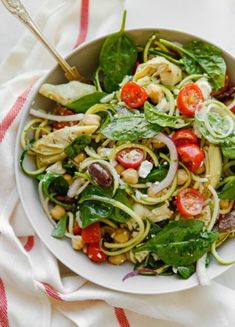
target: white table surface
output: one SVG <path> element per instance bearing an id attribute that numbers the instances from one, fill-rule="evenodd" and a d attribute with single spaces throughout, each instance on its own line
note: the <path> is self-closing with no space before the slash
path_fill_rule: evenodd
<path id="1" fill-rule="evenodd" d="M 25 30 L 26 29 L 24 25 L 15 17 L 6 10 L 6 9 L 0 1 L 0 63 L 2 62 L 9 52 L 14 46 Z M 23 0 L 22 2 L 32 16 L 35 16 L 37 12 L 44 0 Z"/>

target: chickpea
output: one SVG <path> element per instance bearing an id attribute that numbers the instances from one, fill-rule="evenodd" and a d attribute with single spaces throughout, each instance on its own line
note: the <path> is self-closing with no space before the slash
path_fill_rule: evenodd
<path id="1" fill-rule="evenodd" d="M 83 249 L 83 248 L 85 244 L 85 243 L 82 238 L 83 237 L 79 237 L 75 238 L 72 238 L 71 240 L 71 244 L 73 248 L 73 249 L 79 251 L 79 250 Z"/>
<path id="2" fill-rule="evenodd" d="M 127 259 L 125 254 L 118 254 L 120 255 L 110 256 L 109 255 L 108 260 L 111 264 L 115 265 L 119 265 L 125 262 Z"/>
<path id="3" fill-rule="evenodd" d="M 76 164 L 80 164 L 81 162 L 85 160 L 86 156 L 87 155 L 83 152 L 80 153 L 73 159 Z"/>
<path id="4" fill-rule="evenodd" d="M 123 176 L 123 181 L 129 184 L 134 184 L 138 183 L 138 179 L 139 177 L 138 173 L 135 169 L 129 168 L 125 170 L 121 173 L 122 178 Z"/>
<path id="5" fill-rule="evenodd" d="M 154 149 L 160 149 L 165 147 L 165 144 L 157 140 L 153 140 L 152 143 Z"/>
<path id="6" fill-rule="evenodd" d="M 205 165 L 203 164 L 202 166 L 195 171 L 195 174 L 199 175 L 205 172 Z"/>
<path id="7" fill-rule="evenodd" d="M 99 126 L 100 124 L 101 117 L 99 115 L 93 114 L 86 114 L 82 120 L 81 121 L 81 125 L 95 125 Z"/>
<path id="8" fill-rule="evenodd" d="M 124 243 L 128 241 L 130 237 L 130 233 L 128 229 L 124 228 L 118 228 L 112 235 L 112 237 L 116 242 L 120 243 Z"/>
<path id="9" fill-rule="evenodd" d="M 118 164 L 115 166 L 115 169 L 120 176 L 121 174 L 125 169 L 122 165 Z"/>
<path id="10" fill-rule="evenodd" d="M 65 209 L 61 206 L 60 205 L 56 205 L 55 207 L 51 209 L 50 213 L 53 219 L 56 220 L 60 220 L 65 213 L 66 213 Z"/>
<path id="11" fill-rule="evenodd" d="M 73 179 L 71 175 L 67 174 L 64 174 L 63 176 L 64 178 L 68 183 L 70 186 L 73 182 Z"/>
<path id="12" fill-rule="evenodd" d="M 228 200 L 220 200 L 220 208 L 223 209 L 227 209 L 229 207 L 230 203 L 230 201 Z"/>
<path id="13" fill-rule="evenodd" d="M 185 184 L 186 180 L 187 182 L 188 176 L 185 170 L 183 169 L 178 169 L 177 172 L 177 183 L 178 185 L 182 185 Z"/>

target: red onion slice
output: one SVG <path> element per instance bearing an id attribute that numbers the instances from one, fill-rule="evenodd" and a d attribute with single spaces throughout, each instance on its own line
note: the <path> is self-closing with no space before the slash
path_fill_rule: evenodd
<path id="1" fill-rule="evenodd" d="M 84 114 L 79 113 L 81 114 L 68 115 L 64 116 L 56 115 L 51 114 L 42 112 L 42 111 L 31 108 L 30 110 L 30 114 L 36 117 L 53 121 L 62 122 L 78 121 L 84 118 Z"/>
<path id="2" fill-rule="evenodd" d="M 173 181 L 177 171 L 178 165 L 178 155 L 175 144 L 174 143 L 169 137 L 162 133 L 160 133 L 154 138 L 161 142 L 165 144 L 168 147 L 170 155 L 170 166 L 167 175 L 163 181 L 158 184 L 153 184 L 154 192 L 157 193 L 158 193 L 169 186 Z"/>
<path id="3" fill-rule="evenodd" d="M 137 276 L 138 275 L 144 273 L 152 273 L 154 275 L 158 275 L 158 274 L 155 270 L 148 268 L 140 268 L 142 269 L 135 270 L 128 273 L 123 277 L 122 281 L 124 282 L 126 279 Z"/>

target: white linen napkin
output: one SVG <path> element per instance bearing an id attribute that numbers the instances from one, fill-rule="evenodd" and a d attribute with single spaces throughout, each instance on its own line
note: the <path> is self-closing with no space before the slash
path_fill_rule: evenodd
<path id="1" fill-rule="evenodd" d="M 0 194 L 0 327 L 39 327 L 53 326 L 68 327 L 72 326 L 87 327 L 199 327 L 235 327 L 235 280 L 234 276 L 235 268 L 231 269 L 206 287 L 198 287 L 182 292 L 164 295 L 148 296 L 129 295 L 106 289 L 91 283 L 76 275 L 60 264 L 35 234 L 26 217 L 18 198 L 14 175 L 14 145 L 22 108 L 36 80 L 42 77 L 55 62 L 30 33 L 26 32 L 0 67 L 0 147 L 1 151 L 0 168 L 1 187 Z M 233 1 L 205 0 L 194 1 L 182 0 L 175 1 L 167 0 L 126 0 L 46 0 L 40 10 L 36 19 L 37 23 L 63 56 L 84 41 L 119 29 L 124 6 L 128 10 L 127 28 L 150 27 L 167 27 L 195 33 L 217 43 L 235 54 L 235 41 L 233 24 L 235 13 Z M 224 24 L 217 24 L 219 20 Z"/>

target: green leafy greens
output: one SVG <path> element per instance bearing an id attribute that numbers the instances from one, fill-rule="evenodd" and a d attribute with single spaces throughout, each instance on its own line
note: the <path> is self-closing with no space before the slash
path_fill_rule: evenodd
<path id="1" fill-rule="evenodd" d="M 104 218 L 108 218 L 114 221 L 121 223 L 125 223 L 130 217 L 124 212 L 117 208 L 115 208 L 108 204 L 104 204 L 96 201 L 89 200 L 83 202 L 79 205 L 80 213 L 81 213 L 82 227 L 85 228 L 89 225 Z M 82 192 L 80 200 L 94 195 L 102 197 L 106 197 L 110 198 L 111 191 L 103 189 L 100 186 L 90 185 Z M 131 204 L 124 190 L 118 189 L 114 197 L 114 200 L 121 202 L 127 206 L 131 208 Z"/>
<path id="2" fill-rule="evenodd" d="M 221 50 L 214 46 L 210 44 L 206 43 L 202 41 L 192 41 L 186 44 L 181 47 L 173 43 L 166 40 L 160 39 L 160 42 L 166 46 L 174 50 L 180 54 L 182 58 L 181 60 L 184 65 L 185 69 L 188 74 L 208 74 L 209 78 L 214 90 L 217 90 L 224 86 L 225 82 L 226 68 L 226 64 L 222 56 Z"/>
<path id="3" fill-rule="evenodd" d="M 75 140 L 65 148 L 64 151 L 67 156 L 72 159 L 78 155 L 85 147 L 91 143 L 91 137 L 88 135 L 82 135 L 78 137 Z"/>
<path id="4" fill-rule="evenodd" d="M 158 110 L 157 107 L 155 107 L 147 101 L 146 101 L 144 105 L 144 109 L 145 117 L 148 122 L 152 124 L 156 124 L 162 127 L 182 128 L 183 127 L 189 124 L 190 123 L 185 123 L 180 116 L 171 116 Z"/>
<path id="5" fill-rule="evenodd" d="M 134 141 L 143 138 L 150 138 L 155 136 L 161 131 L 161 127 L 159 125 L 150 123 L 145 120 L 143 115 L 138 115 L 124 116 L 124 115 L 117 118 L 114 118 L 105 128 L 101 130 L 101 133 L 111 140 L 124 141 Z"/>
<path id="6" fill-rule="evenodd" d="M 122 25 L 120 31 L 111 35 L 105 39 L 100 53 L 99 62 L 100 67 L 104 75 L 104 90 L 110 93 L 118 89 L 119 84 L 123 79 L 127 75 L 131 74 L 132 70 L 137 58 L 137 51 L 135 46 L 133 42 L 125 32 L 124 30 L 125 26 L 126 14 L 125 10 L 123 17 Z"/>
<path id="7" fill-rule="evenodd" d="M 66 105 L 66 107 L 67 107 L 78 113 L 84 113 L 92 106 L 98 103 L 106 94 L 107 93 L 101 92 L 95 92 L 90 94 L 89 94 L 82 97 Z"/>
<path id="8" fill-rule="evenodd" d="M 219 193 L 219 198 L 225 200 L 235 200 L 235 177 L 233 178 L 232 178 L 224 185 L 222 189 Z"/>
<path id="9" fill-rule="evenodd" d="M 186 266 L 190 265 L 195 262 L 207 252 L 210 248 L 212 244 L 217 238 L 219 234 L 216 232 L 211 232 L 203 231 L 203 222 L 199 220 L 179 220 L 168 224 L 157 234 L 152 238 L 142 245 L 136 248 L 135 252 L 144 251 L 148 251 L 153 252 L 157 254 L 161 260 L 167 264 L 175 266 Z"/>

